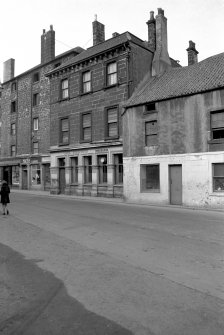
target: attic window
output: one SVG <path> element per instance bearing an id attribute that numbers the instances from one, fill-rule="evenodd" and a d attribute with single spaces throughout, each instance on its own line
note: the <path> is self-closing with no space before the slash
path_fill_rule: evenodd
<path id="1" fill-rule="evenodd" d="M 145 106 L 145 110 L 146 112 L 155 111 L 156 109 L 155 103 L 150 103 Z"/>

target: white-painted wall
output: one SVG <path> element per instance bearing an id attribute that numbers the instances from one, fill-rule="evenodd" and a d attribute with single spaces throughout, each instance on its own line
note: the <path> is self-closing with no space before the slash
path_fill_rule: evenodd
<path id="1" fill-rule="evenodd" d="M 224 151 L 221 152 L 198 153 L 190 154 L 168 155 L 137 157 L 126 157 L 123 159 L 124 163 L 124 198 L 128 201 L 132 201 L 141 203 L 156 204 L 170 204 L 169 183 L 169 165 L 182 164 L 182 198 L 184 206 L 203 207 L 210 207 L 216 208 L 220 207 L 224 208 L 224 192 L 213 192 L 212 179 L 212 163 L 224 163 Z M 156 193 L 147 191 L 141 192 L 140 189 L 140 164 L 160 164 L 160 192 Z"/>

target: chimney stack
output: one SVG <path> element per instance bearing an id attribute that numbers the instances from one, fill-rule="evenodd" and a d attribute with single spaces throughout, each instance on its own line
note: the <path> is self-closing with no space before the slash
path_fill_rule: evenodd
<path id="1" fill-rule="evenodd" d="M 156 22 L 154 16 L 154 11 L 151 11 L 150 14 L 150 19 L 146 23 L 148 26 L 148 45 L 150 49 L 154 52 L 156 47 Z"/>
<path id="2" fill-rule="evenodd" d="M 101 23 L 97 21 L 97 15 L 95 15 L 95 19 L 93 23 L 92 22 L 93 30 L 93 46 L 94 46 L 105 41 L 105 32 L 104 25 Z"/>
<path id="3" fill-rule="evenodd" d="M 3 82 L 9 81 L 10 80 L 14 78 L 15 61 L 15 60 L 11 58 L 11 59 L 8 60 L 3 63 Z"/>
<path id="4" fill-rule="evenodd" d="M 55 32 L 53 29 L 53 25 L 50 25 L 50 29 L 47 33 L 44 28 L 43 31 L 43 33 L 41 37 L 41 63 L 43 64 L 48 62 L 54 59 L 55 57 Z"/>
<path id="5" fill-rule="evenodd" d="M 197 56 L 199 52 L 197 51 L 195 47 L 195 43 L 194 42 L 190 40 L 189 43 L 189 47 L 186 49 L 188 53 L 188 66 L 191 65 L 192 65 L 198 62 L 198 56 Z"/>
<path id="6" fill-rule="evenodd" d="M 158 14 L 156 17 L 156 48 L 152 64 L 152 74 L 153 76 L 161 74 L 170 67 L 171 67 L 171 63 L 170 58 L 168 53 L 167 38 L 167 20 L 165 16 L 164 17 L 164 12 L 165 11 L 160 8 L 158 8 Z"/>

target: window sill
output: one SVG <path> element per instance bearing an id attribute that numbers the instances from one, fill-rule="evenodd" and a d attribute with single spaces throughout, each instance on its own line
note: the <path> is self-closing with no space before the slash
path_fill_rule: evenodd
<path id="1" fill-rule="evenodd" d="M 80 92 L 80 96 L 84 96 L 90 94 L 94 93 L 93 92 L 92 89 L 91 91 L 85 92 Z"/>
<path id="2" fill-rule="evenodd" d="M 92 142 L 91 139 L 87 140 L 84 140 L 82 139 L 81 138 L 80 143 L 89 143 L 90 144 Z"/>
<path id="3" fill-rule="evenodd" d="M 219 191 L 210 193 L 209 196 L 218 197 L 224 197 L 224 189 L 223 191 Z"/>
<path id="4" fill-rule="evenodd" d="M 139 192 L 141 193 L 160 193 L 160 190 L 154 189 L 156 190 L 150 190 L 144 189 Z"/>
<path id="5" fill-rule="evenodd" d="M 68 143 L 60 143 L 57 145 L 62 146 L 68 146 L 69 145 L 69 141 Z"/>
<path id="6" fill-rule="evenodd" d="M 62 98 L 58 100 L 58 102 L 62 102 L 70 100 L 70 97 L 66 98 Z"/>
<path id="7" fill-rule="evenodd" d="M 217 144 L 224 143 L 224 139 L 211 139 L 213 140 L 209 140 L 208 143 L 209 144 Z"/>
<path id="8" fill-rule="evenodd" d="M 120 139 L 119 138 L 118 134 L 117 136 L 109 137 L 105 137 L 105 139 L 103 140 L 107 141 Z"/>
<path id="9" fill-rule="evenodd" d="M 104 86 L 104 90 L 111 89 L 109 88 L 114 88 L 120 85 L 117 83 L 116 84 L 110 85 L 106 85 Z"/>

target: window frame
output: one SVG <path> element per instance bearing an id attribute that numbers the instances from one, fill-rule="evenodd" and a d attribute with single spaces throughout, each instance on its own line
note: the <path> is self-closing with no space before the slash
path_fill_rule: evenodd
<path id="1" fill-rule="evenodd" d="M 158 145 L 158 121 L 157 119 L 154 119 L 150 120 L 146 120 L 144 121 L 144 125 L 145 129 L 144 130 L 145 136 L 145 140 L 144 142 L 146 147 L 154 146 Z M 151 123 L 156 123 L 156 125 L 155 130 L 153 130 L 150 132 L 147 131 L 147 124 L 153 124 Z M 149 141 L 150 143 L 150 137 L 151 139 L 153 138 L 155 139 L 150 145 Z"/>
<path id="2" fill-rule="evenodd" d="M 71 175 L 71 184 L 78 184 L 78 156 L 72 156 L 74 157 L 70 157 Z M 72 162 L 76 162 L 75 163 L 73 166 Z"/>
<path id="3" fill-rule="evenodd" d="M 88 143 L 92 141 L 92 111 L 87 111 L 89 112 L 83 112 L 81 115 L 80 134 L 81 136 L 80 141 L 83 142 Z M 83 120 L 84 122 L 84 118 L 86 115 L 90 115 L 90 126 L 86 127 L 84 127 Z M 85 129 L 86 129 L 89 128 L 90 130 L 90 138 L 86 139 L 84 139 L 85 134 L 83 133 L 85 133 Z"/>
<path id="4" fill-rule="evenodd" d="M 11 124 L 11 135 L 14 136 L 16 135 L 16 123 L 14 122 L 12 123 Z"/>
<path id="5" fill-rule="evenodd" d="M 62 79 L 61 78 L 60 85 L 60 96 L 61 100 L 68 100 L 69 98 L 69 78 L 67 77 Z M 67 82 L 67 87 L 63 88 L 63 83 L 66 82 Z M 65 96 L 64 97 L 64 92 L 67 92 L 67 95 Z"/>
<path id="6" fill-rule="evenodd" d="M 105 87 L 110 88 L 108 87 L 113 87 L 118 85 L 118 61 L 116 60 L 113 60 L 106 62 L 105 67 Z M 111 73 L 109 73 L 109 68 L 112 64 L 116 64 L 116 71 Z M 116 82 L 114 83 L 110 83 L 110 80 L 108 79 L 112 78 L 113 74 L 114 76 L 116 73 Z"/>
<path id="7" fill-rule="evenodd" d="M 11 102 L 11 113 L 16 113 L 17 109 L 17 102 L 18 101 L 14 100 L 12 101 Z"/>
<path id="8" fill-rule="evenodd" d="M 141 193 L 160 193 L 160 165 L 159 163 L 155 163 L 153 164 L 140 164 L 140 188 Z M 155 185 L 155 182 L 149 180 L 149 178 L 147 182 L 147 169 L 151 168 L 149 167 L 156 168 L 154 167 L 158 168 L 158 178 L 157 183 L 158 187 L 153 188 L 147 187 L 147 184 L 151 183 L 152 184 L 154 183 Z"/>
<path id="9" fill-rule="evenodd" d="M 10 148 L 11 152 L 10 150 L 11 156 L 11 157 L 15 157 L 16 155 L 16 145 L 11 145 L 11 150 Z"/>
<path id="10" fill-rule="evenodd" d="M 121 153 L 116 153 L 114 154 L 113 155 L 114 174 L 114 184 L 117 185 L 122 185 L 123 183 L 123 154 Z M 119 162 L 119 158 L 121 157 L 122 159 L 122 163 Z M 121 169 L 122 171 L 119 170 Z"/>
<path id="11" fill-rule="evenodd" d="M 100 154 L 102 155 L 97 155 L 97 159 L 98 175 L 98 183 L 99 185 L 103 185 L 108 183 L 108 155 L 106 154 Z M 105 158 L 105 163 L 104 165 L 104 161 L 100 161 L 103 159 L 104 160 Z"/>
<path id="12" fill-rule="evenodd" d="M 40 73 L 39 72 L 35 72 L 33 75 L 33 79 L 32 77 L 33 81 L 33 83 L 36 83 L 40 81 Z"/>
<path id="13" fill-rule="evenodd" d="M 65 145 L 69 145 L 70 141 L 70 132 L 69 117 L 67 116 L 68 117 L 63 117 L 59 119 L 59 144 L 60 146 Z M 68 126 L 68 130 L 63 131 L 62 126 L 63 120 L 67 120 Z M 67 138 L 68 138 L 67 142 L 63 142 L 63 135 L 66 131 L 68 133 Z"/>
<path id="14" fill-rule="evenodd" d="M 40 93 L 39 92 L 35 92 L 34 94 L 33 92 L 33 102 L 32 106 L 35 107 L 39 106 L 40 104 Z"/>
<path id="15" fill-rule="evenodd" d="M 33 141 L 32 144 L 32 148 L 33 154 L 39 154 L 39 142 L 37 141 Z"/>
<path id="16" fill-rule="evenodd" d="M 224 193 L 224 162 L 221 162 L 217 163 L 212 163 L 212 189 L 214 193 Z M 223 165 L 223 175 L 220 176 L 216 175 L 215 177 L 214 173 L 215 175 L 215 166 L 217 166 L 218 165 Z M 223 179 L 223 181 L 220 190 L 215 188 L 215 180 L 217 180 L 218 179 Z"/>
<path id="17" fill-rule="evenodd" d="M 13 93 L 17 91 L 17 82 L 12 82 L 11 87 L 11 92 Z"/>
<path id="18" fill-rule="evenodd" d="M 39 118 L 38 117 L 34 117 L 33 120 L 33 131 L 38 131 L 39 129 Z M 35 128 L 35 120 L 37 124 Z"/>
<path id="19" fill-rule="evenodd" d="M 119 106 L 117 105 L 113 106 L 107 107 L 105 109 L 105 139 L 114 139 L 119 138 Z M 110 110 L 114 110 L 115 108 L 117 111 L 117 121 L 115 122 L 109 122 L 108 118 L 109 112 Z M 116 126 L 117 132 L 117 134 L 112 136 L 109 136 L 110 126 L 108 125 L 113 124 L 115 124 L 116 122 L 117 128 Z"/>
<path id="20" fill-rule="evenodd" d="M 211 139 L 213 142 L 217 142 L 224 141 L 224 125 L 221 127 L 213 127 L 212 122 L 213 124 L 212 116 L 216 114 L 223 114 L 223 120 L 224 118 L 224 109 L 220 109 L 220 110 L 211 111 L 210 114 L 210 127 L 211 135 Z M 219 132 L 217 131 L 222 131 L 223 133 L 223 137 L 215 138 L 214 137 L 214 132 Z"/>
<path id="21" fill-rule="evenodd" d="M 83 156 L 83 160 L 84 176 L 84 184 L 92 184 L 92 163 L 93 163 L 92 156 L 90 155 L 85 155 L 87 156 Z M 86 164 L 86 162 L 88 163 L 90 162 L 91 164 Z"/>
<path id="22" fill-rule="evenodd" d="M 81 80 L 80 78 L 81 86 L 81 94 L 88 94 L 92 92 L 92 71 L 90 70 L 85 70 L 87 71 L 82 71 L 81 74 Z M 86 81 L 84 81 L 84 77 L 86 73 L 87 74 L 88 72 L 90 76 L 90 79 Z M 90 89 L 85 91 L 85 89 L 84 88 L 86 83 L 89 83 L 90 85 Z"/>

